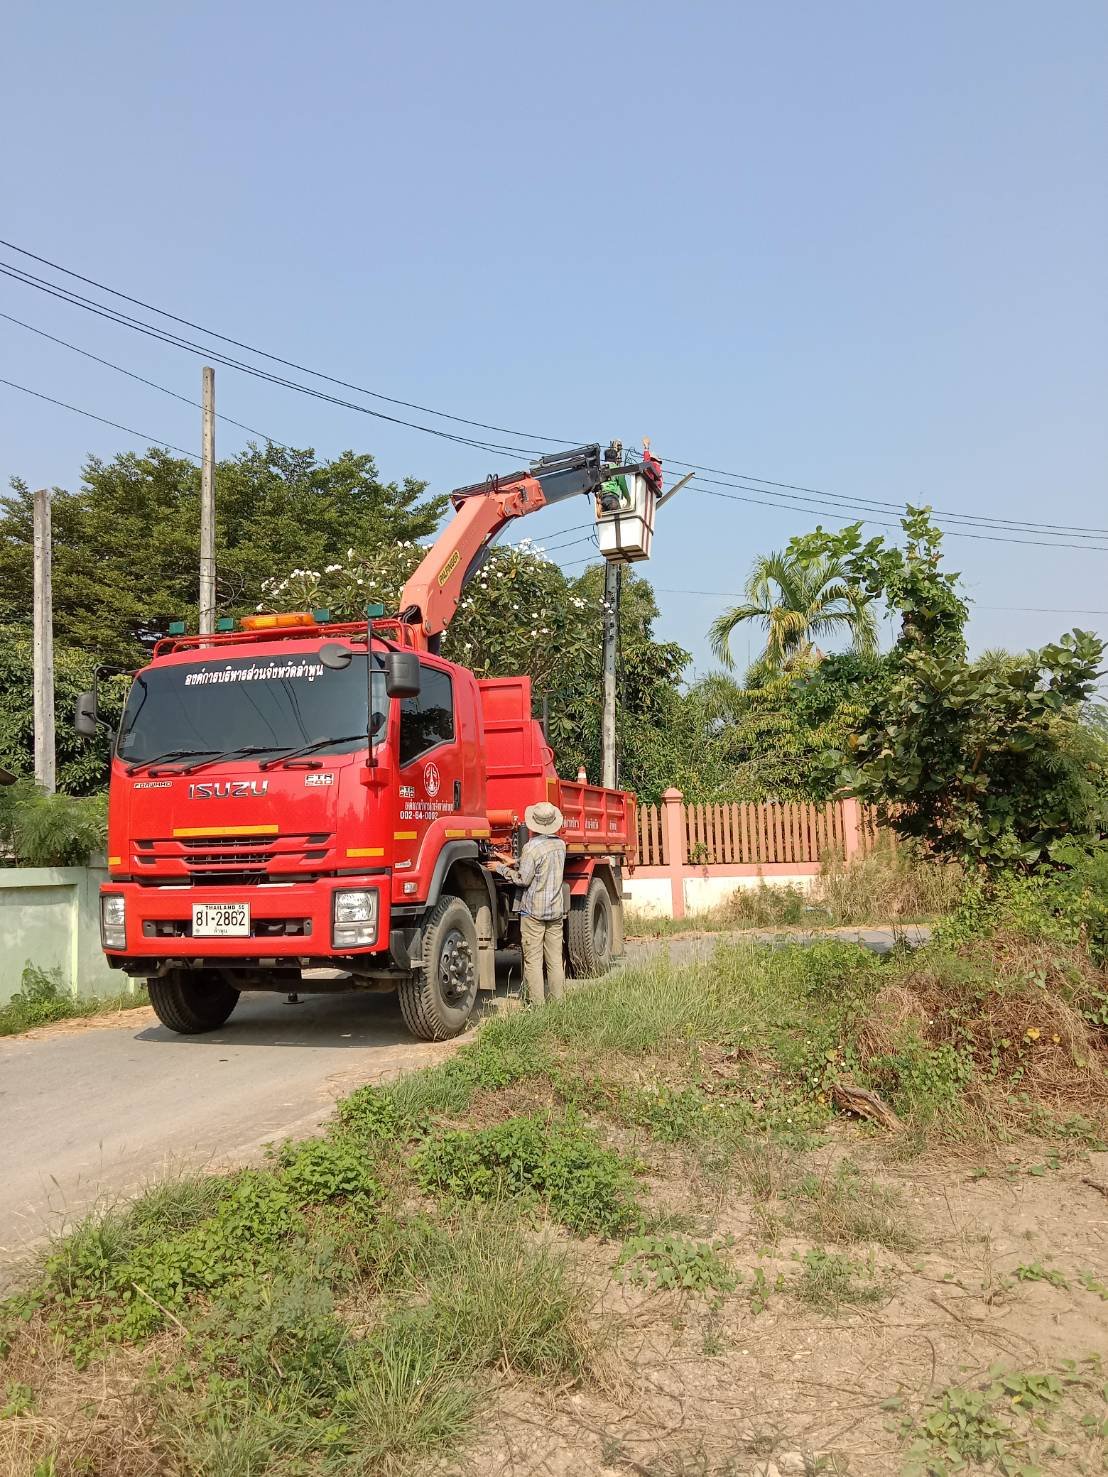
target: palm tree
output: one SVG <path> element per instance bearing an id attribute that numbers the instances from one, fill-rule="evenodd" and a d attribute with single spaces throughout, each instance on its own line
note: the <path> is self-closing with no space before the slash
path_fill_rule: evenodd
<path id="1" fill-rule="evenodd" d="M 842 631 L 849 633 L 854 651 L 866 656 L 877 652 L 877 625 L 869 599 L 848 580 L 843 562 L 835 558 L 801 559 L 788 552 L 773 552 L 755 559 L 745 586 L 746 602 L 724 611 L 712 624 L 709 634 L 712 651 L 729 669 L 734 665 L 729 645 L 731 634 L 742 622 L 758 621 L 766 632 L 766 646 L 761 660 L 774 670 L 784 670 L 796 656 L 816 654 L 815 638 Z"/>

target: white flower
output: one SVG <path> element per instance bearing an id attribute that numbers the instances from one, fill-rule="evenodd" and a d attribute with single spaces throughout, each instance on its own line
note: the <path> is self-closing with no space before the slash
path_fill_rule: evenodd
<path id="1" fill-rule="evenodd" d="M 346 556 L 348 560 L 352 560 L 355 556 L 355 551 L 353 548 L 349 548 Z"/>

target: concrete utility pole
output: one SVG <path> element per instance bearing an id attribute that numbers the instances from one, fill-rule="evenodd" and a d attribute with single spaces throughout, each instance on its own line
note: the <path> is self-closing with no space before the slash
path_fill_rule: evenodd
<path id="1" fill-rule="evenodd" d="M 614 789 L 618 783 L 618 772 L 616 734 L 616 686 L 622 570 L 622 564 L 610 559 L 605 564 L 604 587 L 604 600 L 601 756 L 601 785 Z"/>
<path id="2" fill-rule="evenodd" d="M 52 603 L 52 547 L 50 494 L 48 489 L 38 489 L 33 496 L 33 685 L 34 765 L 36 783 L 48 792 L 54 792 L 56 786 L 55 759 L 54 669 Z"/>
<path id="3" fill-rule="evenodd" d="M 202 462 L 200 535 L 199 630 L 201 634 L 211 634 L 215 628 L 216 583 L 215 534 L 215 402 L 214 368 L 205 366 L 202 371 Z"/>

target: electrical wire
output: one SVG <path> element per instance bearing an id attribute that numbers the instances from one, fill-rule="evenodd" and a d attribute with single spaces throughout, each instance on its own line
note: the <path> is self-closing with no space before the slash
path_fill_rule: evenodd
<path id="1" fill-rule="evenodd" d="M 129 427 L 20 384 L 0 377 L 0 383 L 34 397 L 114 428 L 145 442 L 149 445 L 155 445 L 179 452 L 196 463 L 200 460 L 192 452 L 156 437 L 148 436 Z"/>
<path id="2" fill-rule="evenodd" d="M 1047 613 L 1052 614 L 1108 616 L 1108 610 L 1076 608 L 1012 607 L 1000 607 L 978 603 L 969 596 L 969 602 L 975 610 L 983 610 L 1014 613 Z M 745 593 L 735 591 L 697 590 L 651 585 L 656 593 L 692 596 L 696 597 L 726 599 L 746 599 Z"/>
<path id="3" fill-rule="evenodd" d="M 69 342 L 4 312 L 0 312 L 0 317 L 37 335 L 165 394 L 197 409 L 203 409 L 201 403 L 190 398 Z M 270 436 L 217 411 L 216 418 L 226 424 L 234 426 L 277 446 L 282 444 Z"/>
<path id="4" fill-rule="evenodd" d="M 477 440 L 387 414 L 325 392 L 232 358 L 220 351 L 153 327 L 115 309 L 108 308 L 67 289 L 45 282 L 22 270 L 0 264 L 0 273 L 26 286 L 30 286 L 62 301 L 156 340 L 264 381 L 305 394 L 313 398 L 390 423 L 400 425 L 453 442 L 500 455 L 509 454 L 529 457 L 534 453 L 529 449 Z"/>
<path id="5" fill-rule="evenodd" d="M 106 293 L 198 332 L 207 334 L 235 347 L 308 375 L 384 402 L 476 428 L 488 430 L 542 443 L 554 442 L 571 446 L 579 443 L 569 439 L 540 436 L 445 412 L 369 389 L 316 370 L 235 339 L 153 305 L 0 238 L 0 245 Z"/>
<path id="6" fill-rule="evenodd" d="M 154 327 L 66 288 L 48 282 L 23 269 L 0 265 L 0 271 L 17 281 L 178 348 L 207 357 L 248 374 L 346 408 L 496 454 L 507 453 L 529 456 L 534 453 L 524 448 L 465 437 L 369 409 L 258 368 Z M 111 296 L 283 366 L 370 397 L 453 422 L 545 444 L 576 445 L 568 438 L 541 436 L 439 410 L 359 386 L 207 328 L 83 274 L 0 237 L 0 245 Z M 810 511 L 821 511 L 823 502 L 853 510 L 860 508 L 900 512 L 900 504 L 857 496 L 847 497 L 816 488 L 766 479 L 670 457 L 670 463 L 699 472 L 739 480 L 716 483 L 720 487 L 786 498 Z M 1108 536 L 1108 529 L 999 518 L 934 509 L 935 516 L 975 528 L 1004 528 L 1045 534 L 1048 540 L 1067 535 Z M 1033 544 L 1037 541 L 947 530 L 951 535 L 992 541 Z M 1100 546 L 1042 542 L 1041 547 L 1078 548 Z M 866 517 L 862 520 L 878 526 L 898 528 L 899 524 Z M 814 510 L 808 501 L 788 496 L 797 492 L 817 501 Z M 736 496 L 736 500 L 758 502 L 756 498 Z M 702 475 L 700 482 L 713 480 Z"/>
<path id="7" fill-rule="evenodd" d="M 1108 553 L 1108 546 L 1091 543 L 1047 542 L 1040 539 L 1024 539 L 997 534 L 993 535 L 946 527 L 942 530 L 945 536 L 976 540 L 1054 549 L 1070 549 L 1088 552 Z M 725 491 L 719 491 L 710 487 L 698 489 L 708 496 L 796 512 L 795 504 L 807 511 L 828 517 L 827 510 L 819 505 L 794 498 L 787 503 L 775 502 Z M 861 515 L 854 518 L 845 518 L 836 513 L 830 516 L 830 521 L 846 525 L 857 522 L 893 529 L 900 529 L 900 523 Z M 788 494 L 768 494 L 774 497 L 784 497 Z"/>
<path id="8" fill-rule="evenodd" d="M 904 504 L 881 500 L 868 499 L 859 495 L 844 496 L 801 485 L 773 481 L 743 473 L 737 473 L 693 463 L 669 456 L 666 460 L 671 464 L 704 473 L 714 473 L 718 476 L 738 480 L 720 484 L 740 486 L 745 483 L 762 484 L 747 490 L 758 491 L 771 488 L 803 493 L 833 502 L 868 506 L 878 510 L 900 512 Z M 1108 528 L 1035 522 L 1030 520 L 1014 520 L 946 511 L 937 508 L 932 510 L 937 517 L 989 526 L 1011 527 L 1028 531 L 1052 531 L 1065 534 L 1088 533 L 1098 536 L 1108 534 Z"/>

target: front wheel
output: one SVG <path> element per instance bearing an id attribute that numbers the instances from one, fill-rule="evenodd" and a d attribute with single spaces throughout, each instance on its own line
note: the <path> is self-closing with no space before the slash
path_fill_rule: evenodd
<path id="1" fill-rule="evenodd" d="M 466 904 L 459 898 L 445 895 L 433 908 L 424 927 L 422 967 L 413 975 L 401 980 L 398 986 L 399 1003 L 406 1025 L 413 1034 L 422 1040 L 441 1041 L 456 1036 L 464 1029 L 472 1013 L 478 989 L 478 942 L 475 922 Z"/>
<path id="2" fill-rule="evenodd" d="M 148 980 L 148 991 L 151 1003 L 160 1021 L 177 1034 L 199 1034 L 217 1029 L 226 1022 L 239 1000 L 239 991 L 230 986 L 214 971 L 173 970 L 161 977 Z"/>
<path id="3" fill-rule="evenodd" d="M 593 978 L 607 973 L 612 966 L 614 929 L 613 924 L 613 905 L 607 888 L 601 878 L 593 877 L 584 898 L 572 897 L 567 923 L 567 951 L 570 976 L 577 978 Z"/>

